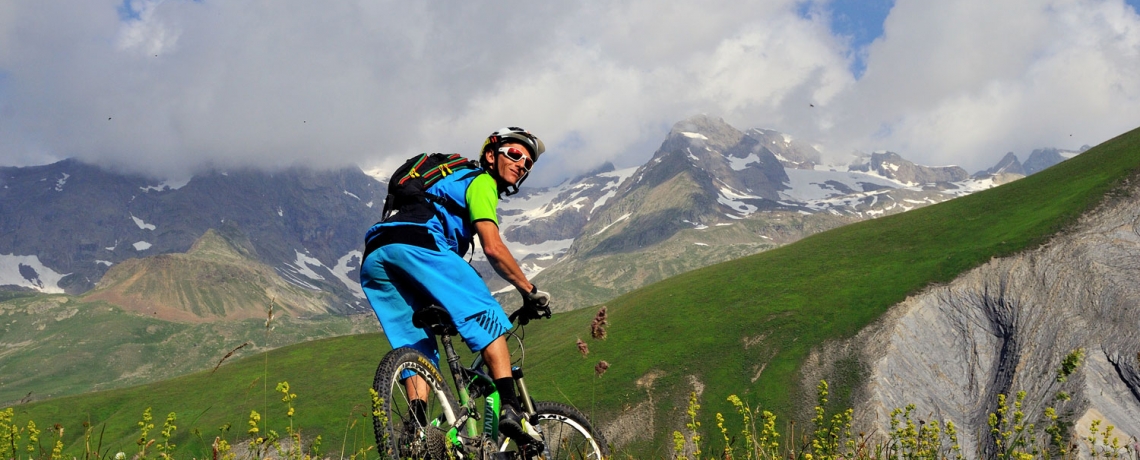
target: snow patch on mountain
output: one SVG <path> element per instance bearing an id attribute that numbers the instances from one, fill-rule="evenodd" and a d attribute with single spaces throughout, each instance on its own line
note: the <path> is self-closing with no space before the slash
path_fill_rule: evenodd
<path id="1" fill-rule="evenodd" d="M 781 199 L 806 203 L 847 195 L 853 191 L 862 192 L 869 188 L 874 189 L 887 188 L 896 189 L 909 187 L 904 183 L 877 175 L 857 171 L 811 170 L 784 168 L 789 180 L 786 184 L 789 188 L 780 192 Z"/>
<path id="2" fill-rule="evenodd" d="M 67 274 L 60 274 L 44 266 L 36 255 L 29 256 L 10 254 L 0 254 L 0 286 L 18 286 L 46 293 L 64 293 L 63 289 L 58 286 L 59 281 Z"/>
<path id="3" fill-rule="evenodd" d="M 523 211 L 518 213 L 508 212 L 501 218 L 500 227 L 505 229 L 517 225 L 522 225 L 529 221 L 553 215 L 564 209 L 571 208 L 581 210 L 589 198 L 583 194 L 590 191 L 597 183 L 581 181 L 574 183 L 567 181 L 557 186 L 544 189 L 536 193 L 511 197 L 500 202 L 499 209 L 506 211 Z M 589 211 L 590 212 L 602 205 L 610 198 L 614 196 L 620 184 L 634 174 L 638 168 L 634 167 L 599 174 L 595 177 L 607 179 L 606 184 L 601 190 L 604 194 L 596 199 Z M 560 201 L 556 200 L 562 195 L 568 192 L 568 196 Z"/>
<path id="4" fill-rule="evenodd" d="M 346 195 L 356 199 L 356 200 L 360 201 L 360 198 L 356 195 L 346 190 L 345 190 L 342 192 Z"/>
<path id="5" fill-rule="evenodd" d="M 722 183 L 722 185 L 719 189 L 719 193 L 717 201 L 722 204 L 731 208 L 746 217 L 754 213 L 759 208 L 740 200 L 749 199 L 754 199 L 758 200 L 763 198 L 738 191 Z"/>
<path id="6" fill-rule="evenodd" d="M 702 134 L 693 132 L 682 132 L 681 134 L 687 138 L 703 140 L 709 140 L 707 139 L 709 138 Z"/>
<path id="7" fill-rule="evenodd" d="M 141 229 L 154 231 L 156 229 L 155 225 L 147 223 L 141 219 L 131 214 L 130 216 L 136 225 Z"/>
<path id="8" fill-rule="evenodd" d="M 156 186 L 152 186 L 138 187 L 145 192 L 155 191 L 158 192 L 177 190 L 189 183 L 190 178 L 184 178 L 186 179 L 174 180 L 166 180 Z"/>
<path id="9" fill-rule="evenodd" d="M 597 176 L 608 178 L 614 178 L 601 191 L 605 193 L 595 201 L 594 206 L 591 210 L 591 213 L 600 207 L 615 195 L 620 185 L 628 179 L 637 171 L 637 167 L 622 169 L 600 174 Z"/>
<path id="10" fill-rule="evenodd" d="M 611 227 L 616 224 L 624 220 L 628 219 L 631 215 L 631 213 L 626 213 L 619 217 L 609 224 L 605 226 L 593 235 L 595 236 L 599 235 L 603 233 Z"/>
<path id="11" fill-rule="evenodd" d="M 336 279 L 340 280 L 352 293 L 354 297 L 365 300 L 365 296 L 361 290 L 361 286 L 358 280 L 354 280 L 347 275 L 359 267 L 363 255 L 361 251 L 354 250 L 341 257 L 333 268 L 329 269 Z"/>
<path id="12" fill-rule="evenodd" d="M 1004 183 L 999 181 L 997 177 L 993 176 L 987 176 L 982 178 L 972 179 L 951 183 L 957 187 L 956 189 L 944 190 L 942 193 L 956 197 L 964 196 L 973 193 L 995 187 Z"/>
<path id="13" fill-rule="evenodd" d="M 152 247 L 152 244 L 146 241 L 139 241 L 132 244 L 132 245 L 136 251 L 144 251 Z"/>
<path id="14" fill-rule="evenodd" d="M 63 192 L 63 187 L 66 183 L 70 175 L 66 173 L 61 173 L 63 177 L 57 180 L 57 182 L 54 188 L 57 192 Z"/>
<path id="15" fill-rule="evenodd" d="M 317 259 L 299 251 L 295 250 L 296 258 L 293 264 L 286 264 L 298 273 L 307 277 L 313 280 L 324 280 L 325 278 L 311 269 L 310 266 L 321 267 L 325 266 Z"/>
<path id="16" fill-rule="evenodd" d="M 748 165 L 759 162 L 760 160 L 759 156 L 754 153 L 750 153 L 747 157 L 742 158 L 732 157 L 727 157 L 731 170 L 740 171 L 747 169 Z M 778 159 L 784 160 L 777 156 Z"/>
<path id="17" fill-rule="evenodd" d="M 539 193 L 529 194 L 525 196 L 518 195 L 501 201 L 499 205 L 499 210 L 516 211 L 523 211 L 519 213 L 503 213 L 509 215 L 501 218 L 500 227 L 504 228 L 521 224 L 526 221 L 551 215 L 567 206 L 567 203 L 554 203 L 555 198 L 564 192 L 572 188 L 568 181 L 557 186 L 546 189 Z M 572 200 L 572 204 L 578 202 Z"/>

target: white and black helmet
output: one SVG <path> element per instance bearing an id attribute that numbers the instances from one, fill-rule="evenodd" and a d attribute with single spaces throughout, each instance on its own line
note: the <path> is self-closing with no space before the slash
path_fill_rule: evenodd
<path id="1" fill-rule="evenodd" d="M 495 149 L 501 144 L 508 141 L 514 141 L 524 145 L 529 149 L 534 162 L 537 163 L 540 155 L 545 152 L 545 147 L 543 142 L 534 135 L 523 129 L 518 127 L 507 127 L 497 130 L 489 135 L 483 144 L 481 152 L 487 151 L 489 149 Z"/>
<path id="2" fill-rule="evenodd" d="M 497 150 L 502 143 L 509 142 L 516 142 L 525 146 L 530 152 L 532 161 L 536 164 L 541 154 L 545 152 L 545 145 L 539 138 L 524 129 L 517 127 L 508 127 L 497 130 L 487 137 L 482 146 L 480 157 L 480 164 L 485 169 L 489 169 L 489 165 L 486 162 L 483 152 L 492 151 Z M 518 192 L 518 188 L 529 175 L 529 170 L 514 184 L 507 184 L 504 191 L 507 196 L 513 195 Z"/>

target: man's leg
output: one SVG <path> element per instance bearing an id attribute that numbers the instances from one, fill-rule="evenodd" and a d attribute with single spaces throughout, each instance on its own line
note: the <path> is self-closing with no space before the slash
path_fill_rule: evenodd
<path id="1" fill-rule="evenodd" d="M 417 269 L 415 279 L 425 291 L 450 313 L 457 329 L 470 349 L 481 353 L 490 370 L 503 405 L 503 413 L 500 419 L 500 430 L 522 445 L 534 440 L 525 430 L 522 410 L 517 397 L 511 371 L 511 361 L 505 335 L 512 325 L 502 308 L 494 298 L 483 281 L 471 266 L 459 256 L 449 252 L 433 252 L 420 254 L 424 257 L 416 261 L 431 269 Z"/>
<path id="2" fill-rule="evenodd" d="M 483 348 L 481 353 L 490 370 L 504 406 L 511 405 L 521 409 L 515 390 L 511 368 L 511 360 L 506 342 L 506 336 L 500 336 Z"/>
<path id="3" fill-rule="evenodd" d="M 484 348 L 481 353 L 491 372 L 492 377 L 497 380 L 503 378 L 508 378 L 512 377 L 511 370 L 511 362 L 509 352 L 506 343 L 506 336 L 500 336 Z"/>
<path id="4" fill-rule="evenodd" d="M 390 344 L 393 349 L 405 346 L 413 347 L 426 355 L 438 368 L 438 352 L 435 347 L 435 340 L 423 330 L 412 325 L 411 317 L 414 311 L 413 305 L 418 303 L 413 289 L 400 284 L 407 284 L 405 272 L 390 261 L 402 259 L 409 247 L 402 245 L 390 245 L 376 250 L 367 257 L 361 266 L 361 281 L 362 289 L 382 326 Z M 423 378 L 405 370 L 403 384 L 406 390 L 410 412 L 421 426 L 426 425 L 427 402 L 430 390 L 428 384 Z"/>
<path id="5" fill-rule="evenodd" d="M 427 426 L 427 402 L 430 389 L 426 381 L 417 374 L 410 377 L 404 380 L 404 385 L 406 389 L 408 397 L 409 410 L 420 426 Z"/>

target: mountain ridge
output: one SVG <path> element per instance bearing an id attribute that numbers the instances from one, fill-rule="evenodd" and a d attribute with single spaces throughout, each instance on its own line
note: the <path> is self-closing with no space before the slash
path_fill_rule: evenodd
<path id="1" fill-rule="evenodd" d="M 184 254 L 170 253 L 123 261 L 110 268 L 96 288 L 83 296 L 88 301 L 105 301 L 133 312 L 169 321 L 194 322 L 264 318 L 271 307 L 283 313 L 301 317 L 327 313 L 328 300 L 319 293 L 309 292 L 287 283 L 271 268 L 251 258 L 252 248 L 241 249 L 210 228 Z"/>
<path id="2" fill-rule="evenodd" d="M 775 131 L 756 128 L 741 131 L 714 117 L 701 115 L 677 122 L 647 164 L 618 170 L 609 164 L 552 188 L 525 189 L 500 203 L 500 225 L 505 239 L 530 277 L 536 277 L 571 309 L 606 300 L 601 293 L 578 297 L 576 288 L 558 286 L 559 280 L 542 280 L 541 271 L 560 264 L 593 273 L 589 260 L 621 253 L 646 255 L 665 273 L 676 273 L 676 267 L 693 268 L 785 244 L 815 231 L 850 222 L 892 214 L 961 196 L 1022 177 L 1016 174 L 980 174 L 962 180 L 961 171 L 917 165 L 891 153 L 871 154 L 860 164 L 823 166 L 816 145 Z M 328 308 L 343 314 L 369 312 L 356 280 L 363 232 L 377 218 L 385 184 L 355 168 L 324 171 L 293 168 L 267 172 L 244 170 L 203 172 L 180 184 L 114 174 L 71 159 L 51 165 L 26 168 L 0 168 L 4 184 L 0 197 L 0 284 L 10 288 L 78 294 L 91 290 L 112 265 L 140 256 L 185 252 L 205 230 L 232 224 L 244 234 L 252 257 L 274 268 L 287 282 L 307 290 L 331 293 Z M 679 253 L 677 247 L 650 255 L 656 246 L 684 238 L 700 252 L 711 244 L 729 244 L 733 249 L 711 251 L 671 267 L 662 255 Z M 705 239 L 685 232 L 701 232 L 735 223 L 755 228 L 736 241 L 724 235 Z M 476 250 L 472 261 L 494 292 L 506 288 Z M 1035 162 L 1055 161 L 1070 154 L 1045 155 L 1040 148 Z M 644 273 L 633 279 L 660 279 L 660 274 Z M 610 295 L 640 285 L 633 281 Z"/>

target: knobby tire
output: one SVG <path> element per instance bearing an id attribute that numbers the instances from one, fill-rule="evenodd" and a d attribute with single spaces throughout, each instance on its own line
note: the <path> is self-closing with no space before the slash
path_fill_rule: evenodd
<path id="1" fill-rule="evenodd" d="M 587 417 L 578 410 L 565 404 L 546 401 L 535 402 L 535 409 L 539 427 L 542 432 L 545 448 L 543 452 L 528 458 L 555 459 L 598 460 L 609 457 L 609 449 L 604 437 L 592 427 Z M 501 451 L 518 451 L 517 446 L 507 439 L 501 446 Z"/>
<path id="2" fill-rule="evenodd" d="M 401 378 L 403 371 L 411 371 L 424 378 L 429 388 L 426 419 L 429 426 L 435 420 L 439 426 L 448 426 L 455 418 L 455 400 L 449 387 L 437 368 L 420 351 L 407 347 L 402 347 L 388 353 L 379 364 L 373 385 L 380 399 L 379 407 L 374 408 L 374 429 L 380 458 L 423 459 L 439 456 L 438 428 L 421 425 L 411 413 L 408 394 Z"/>

